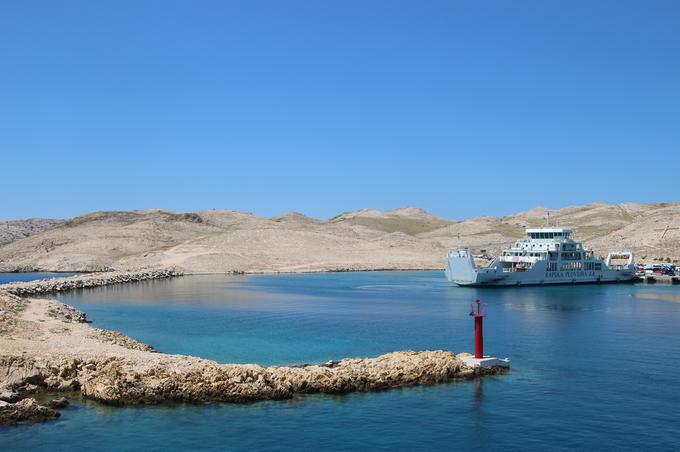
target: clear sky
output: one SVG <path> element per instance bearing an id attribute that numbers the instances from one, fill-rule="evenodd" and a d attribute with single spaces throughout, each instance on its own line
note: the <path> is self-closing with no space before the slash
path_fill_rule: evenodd
<path id="1" fill-rule="evenodd" d="M 293 210 L 324 219 L 342 211 L 368 207 L 386 209 L 412 204 L 448 218 L 511 213 L 541 204 L 552 208 L 598 200 L 608 202 L 680 201 L 680 2 L 639 0 L 491 1 L 254 0 L 240 1 L 58 1 L 2 0 L 0 10 L 0 219 L 35 217 L 69 217 L 91 211 L 157 208 L 184 211 L 214 208 L 242 210 L 266 216 Z"/>

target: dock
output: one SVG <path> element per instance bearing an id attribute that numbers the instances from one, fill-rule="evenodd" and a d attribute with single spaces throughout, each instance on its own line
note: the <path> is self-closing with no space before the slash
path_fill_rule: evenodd
<path id="1" fill-rule="evenodd" d="M 680 276 L 663 275 L 657 274 L 650 275 L 638 276 L 633 280 L 637 283 L 652 284 L 669 284 L 673 285 L 680 284 Z"/>

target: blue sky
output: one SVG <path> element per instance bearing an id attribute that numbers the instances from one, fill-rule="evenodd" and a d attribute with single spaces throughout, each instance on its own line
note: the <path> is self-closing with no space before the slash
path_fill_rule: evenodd
<path id="1" fill-rule="evenodd" d="M 619 202 L 671 201 L 680 199 L 680 33 L 680 1 L 478 1 L 201 1 L 53 1 L 5 0 L 0 3 L 0 219 L 32 217 L 69 217 L 91 211 L 160 208 L 183 211 L 217 208 L 250 211 L 265 217 L 291 210 L 322 218 L 364 207 L 386 209 L 412 204 L 448 218 L 511 213 L 539 205 L 557 207 L 594 201 Z"/>

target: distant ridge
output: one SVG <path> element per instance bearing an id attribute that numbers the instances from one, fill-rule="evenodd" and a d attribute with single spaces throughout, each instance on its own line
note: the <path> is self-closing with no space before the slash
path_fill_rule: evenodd
<path id="1" fill-rule="evenodd" d="M 197 272 L 221 273 L 238 272 L 291 272 L 396 269 L 442 269 L 447 251 L 462 242 L 465 246 L 493 253 L 523 235 L 526 228 L 544 226 L 547 208 L 538 206 L 523 212 L 503 217 L 485 216 L 455 221 L 440 218 L 416 207 L 403 207 L 387 211 L 365 209 L 343 213 L 325 221 L 312 218 L 296 212 L 289 212 L 267 219 L 245 212 L 218 210 L 178 213 L 156 210 L 111 212 L 95 212 L 68 220 L 28 220 L 0 223 L 3 241 L 0 245 L 0 271 L 33 270 L 69 271 L 124 270 L 174 266 L 188 273 Z M 680 260 L 680 203 L 662 202 L 650 204 L 627 203 L 615 205 L 598 202 L 582 206 L 572 206 L 549 211 L 552 222 L 575 229 L 575 236 L 602 255 L 622 243 L 643 259 Z"/>
<path id="2" fill-rule="evenodd" d="M 544 207 L 540 206 L 536 206 L 524 212 L 515 215 L 518 216 L 522 216 L 528 218 L 546 218 L 550 212 L 550 210 Z"/>

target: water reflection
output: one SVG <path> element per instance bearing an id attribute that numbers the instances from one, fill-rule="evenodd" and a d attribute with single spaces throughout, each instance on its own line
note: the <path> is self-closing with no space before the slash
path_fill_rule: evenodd
<path id="1" fill-rule="evenodd" d="M 482 401 L 483 401 L 482 378 L 475 378 L 472 385 L 473 389 L 473 408 L 476 410 L 480 409 Z"/>

